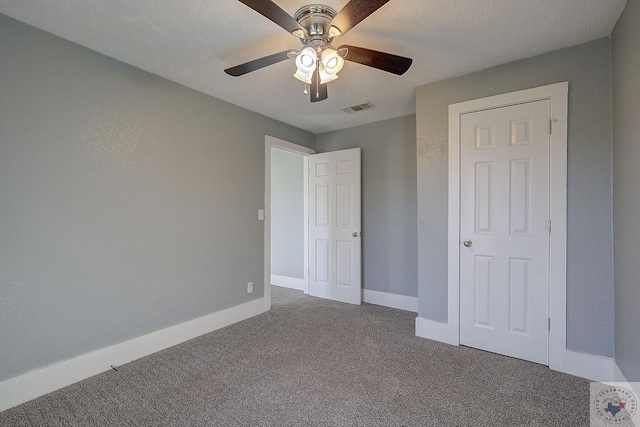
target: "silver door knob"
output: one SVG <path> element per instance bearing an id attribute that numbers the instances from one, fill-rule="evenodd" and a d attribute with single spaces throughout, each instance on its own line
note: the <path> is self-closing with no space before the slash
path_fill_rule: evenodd
<path id="1" fill-rule="evenodd" d="M 352 235 L 354 238 L 357 237 L 358 237 L 358 233 L 357 232 L 353 232 Z"/>
<path id="2" fill-rule="evenodd" d="M 463 245 L 466 247 L 471 247 L 472 245 L 472 241 L 468 239 L 467 239 L 463 241 Z"/>

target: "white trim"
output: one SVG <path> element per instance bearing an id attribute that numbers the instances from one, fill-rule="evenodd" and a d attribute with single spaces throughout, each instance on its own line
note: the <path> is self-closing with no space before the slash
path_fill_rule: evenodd
<path id="1" fill-rule="evenodd" d="M 448 127 L 449 131 L 448 152 L 449 163 L 448 168 L 449 175 L 448 180 L 448 273 L 447 326 L 448 330 L 447 335 L 451 340 L 450 344 L 459 345 L 459 283 L 460 279 L 459 254 L 460 197 L 460 116 L 461 112 L 454 110 L 450 104 L 448 116 L 449 120 Z"/>
<path id="2" fill-rule="evenodd" d="M 362 298 L 363 302 L 388 307 L 418 313 L 418 298 L 402 295 L 390 293 L 364 289 L 362 291 Z"/>
<path id="3" fill-rule="evenodd" d="M 315 150 L 286 141 L 265 134 L 265 187 L 264 202 L 265 210 L 264 233 L 264 296 L 265 306 L 268 311 L 271 307 L 271 198 L 271 148 L 276 148 L 302 155 L 304 170 L 308 170 L 308 155 L 315 154 Z M 308 294 L 308 227 L 304 227 L 304 281 L 305 283 L 303 291 Z M 304 221 L 308 224 L 308 173 L 303 173 L 304 203 Z"/>
<path id="4" fill-rule="evenodd" d="M 616 382 L 624 382 L 628 383 L 629 381 L 628 380 L 620 368 L 617 362 L 618 361 L 614 361 L 613 372 L 613 381 Z"/>
<path id="5" fill-rule="evenodd" d="M 460 182 L 460 115 L 467 113 L 545 99 L 549 99 L 551 104 L 550 118 L 554 121 L 550 147 L 550 215 L 552 223 L 552 233 L 550 237 L 550 267 L 549 316 L 552 320 L 552 327 L 549 333 L 549 367 L 563 372 L 567 368 L 566 355 L 566 280 L 567 178 L 567 150 L 568 82 L 562 82 L 541 87 L 449 105 L 449 139 L 448 260 L 448 313 L 447 336 L 454 345 L 459 343 L 459 266 Z"/>
<path id="6" fill-rule="evenodd" d="M 594 355 L 582 353 L 570 350 L 565 350 L 566 368 L 564 372 L 570 374 L 584 378 L 605 383 L 613 381 L 614 377 L 614 369 L 615 361 L 610 358 Z"/>
<path id="7" fill-rule="evenodd" d="M 633 391 L 634 394 L 638 397 L 640 397 L 640 382 L 630 382 L 624 374 L 618 365 L 617 361 L 614 361 L 613 371 L 613 382 L 620 384 L 625 387 Z"/>
<path id="8" fill-rule="evenodd" d="M 276 286 L 305 291 L 307 287 L 307 283 L 304 278 L 297 278 L 272 274 L 271 275 L 271 282 L 270 280 L 271 285 Z"/>
<path id="9" fill-rule="evenodd" d="M 0 412 L 43 395 L 111 369 L 111 365 L 118 366 L 216 330 L 265 312 L 264 297 L 226 309 L 126 341 L 44 367 L 10 379 L 0 382 Z"/>
<path id="10" fill-rule="evenodd" d="M 302 289 L 305 294 L 309 294 L 309 225 L 309 172 L 309 158 L 307 155 L 303 155 L 303 187 L 304 191 L 303 198 L 303 224 L 307 224 L 304 226 L 303 239 L 303 280 Z"/>
<path id="11" fill-rule="evenodd" d="M 457 346 L 459 345 L 458 336 L 457 332 L 454 334 L 448 323 L 443 323 L 420 317 L 417 317 L 415 326 L 416 332 L 416 336 L 441 342 Z"/>
<path id="12" fill-rule="evenodd" d="M 554 121 L 550 149 L 550 217 L 552 225 L 552 231 L 550 236 L 549 289 L 549 317 L 551 321 L 551 329 L 549 333 L 549 368 L 556 370 L 563 371 L 566 361 L 566 295 L 567 287 L 566 283 L 567 273 L 567 198 L 568 140 L 568 82 L 548 86 L 551 103 L 550 117 Z"/>
<path id="13" fill-rule="evenodd" d="M 599 382 L 608 383 L 613 381 L 629 383 L 613 359 L 605 357 L 577 352 L 570 350 L 565 350 L 566 368 L 564 372 L 573 375 Z M 416 336 L 441 342 L 453 345 L 459 345 L 457 334 L 452 334 L 451 329 L 447 323 L 443 323 L 420 317 L 416 317 Z M 634 393 L 639 396 L 638 391 L 634 389 Z"/>

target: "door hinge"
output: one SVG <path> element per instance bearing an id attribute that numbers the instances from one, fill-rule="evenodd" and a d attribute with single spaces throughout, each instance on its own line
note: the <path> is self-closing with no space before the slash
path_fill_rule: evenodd
<path id="1" fill-rule="evenodd" d="M 549 135 L 552 135 L 553 124 L 553 120 L 549 120 Z"/>
<path id="2" fill-rule="evenodd" d="M 552 319 L 548 318 L 548 331 L 552 330 L 551 329 L 551 320 Z"/>
<path id="3" fill-rule="evenodd" d="M 552 225 L 551 220 L 549 220 L 548 225 L 549 234 L 551 234 L 552 230 Z"/>

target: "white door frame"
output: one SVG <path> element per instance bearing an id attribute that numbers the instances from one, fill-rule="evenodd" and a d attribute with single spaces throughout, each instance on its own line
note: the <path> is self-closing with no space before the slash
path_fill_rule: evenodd
<path id="1" fill-rule="evenodd" d="M 551 320 L 551 328 L 549 332 L 549 368 L 561 371 L 566 371 L 566 257 L 567 205 L 567 153 L 568 81 L 545 86 L 449 105 L 449 165 L 448 208 L 448 318 L 446 342 L 459 346 L 460 306 L 460 260 L 459 256 L 460 246 L 460 127 L 462 114 L 545 99 L 549 99 L 551 104 L 550 171 L 550 212 L 551 222 L 549 272 L 549 316 Z"/>
<path id="2" fill-rule="evenodd" d="M 303 179 L 304 197 L 304 216 L 305 224 L 308 224 L 308 173 L 304 172 L 308 170 L 308 156 L 316 153 L 315 150 L 286 141 L 271 136 L 265 135 L 265 187 L 264 204 L 265 208 L 264 213 L 264 299 L 267 311 L 271 309 L 271 199 L 271 149 L 276 148 L 302 155 L 304 159 Z M 306 288 L 305 293 L 308 293 L 308 225 L 304 229 L 304 281 Z"/>

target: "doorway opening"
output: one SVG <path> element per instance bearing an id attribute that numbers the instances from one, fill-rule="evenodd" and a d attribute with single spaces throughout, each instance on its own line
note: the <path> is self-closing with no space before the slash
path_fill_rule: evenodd
<path id="1" fill-rule="evenodd" d="M 313 296 L 359 305 L 362 301 L 361 160 L 360 147 L 317 154 L 314 150 L 271 137 L 265 136 L 265 235 L 264 286 L 266 310 L 271 308 L 271 285 L 275 284 L 301 290 Z"/>
<path id="2" fill-rule="evenodd" d="M 271 284 L 302 290 L 308 294 L 308 155 L 316 154 L 314 150 L 269 136 L 265 136 L 265 218 L 264 230 L 265 234 L 264 287 L 265 299 L 268 309 L 271 305 Z"/>

